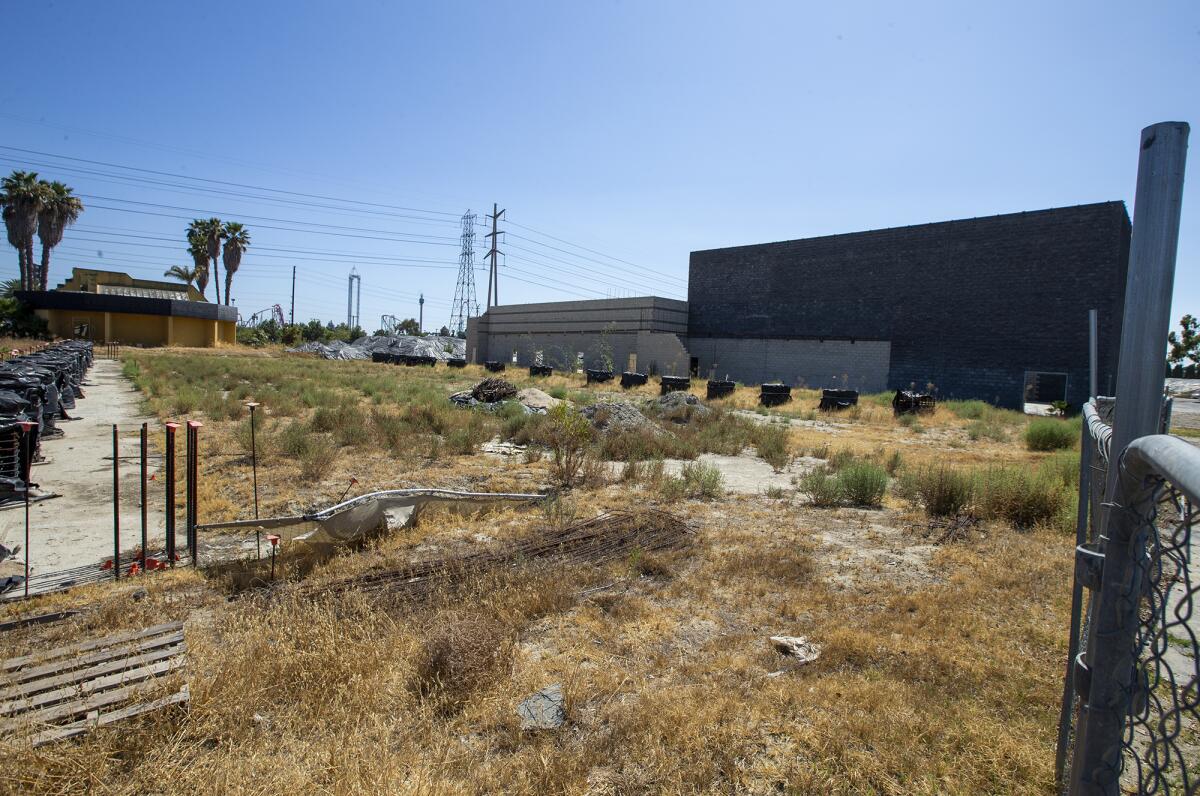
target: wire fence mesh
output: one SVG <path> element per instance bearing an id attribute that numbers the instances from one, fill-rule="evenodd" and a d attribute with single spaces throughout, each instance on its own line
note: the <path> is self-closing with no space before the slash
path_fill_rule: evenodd
<path id="1" fill-rule="evenodd" d="M 1196 497 L 1200 488 L 1200 449 L 1164 436 L 1142 438 L 1114 456 L 1106 406 L 1093 402 L 1086 407 L 1081 461 L 1081 503 L 1070 651 L 1056 771 L 1060 793 L 1200 794 L 1200 616 L 1197 612 L 1200 583 L 1191 551 Z M 1097 627 L 1093 612 L 1104 588 L 1118 601 L 1121 620 L 1116 626 Z M 1129 570 L 1100 577 L 1116 545 L 1127 547 Z M 1112 668 L 1095 666 L 1097 658 L 1114 655 L 1120 664 Z M 1119 461 L 1120 478 L 1108 480 L 1109 461 Z M 1106 717 L 1110 722 L 1117 732 L 1103 731 Z M 1111 483 L 1118 484 L 1114 495 L 1107 494 Z"/>

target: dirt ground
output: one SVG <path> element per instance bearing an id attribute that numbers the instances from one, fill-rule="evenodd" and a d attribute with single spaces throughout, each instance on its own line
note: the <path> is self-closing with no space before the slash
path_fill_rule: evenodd
<path id="1" fill-rule="evenodd" d="M 73 421 L 59 423 L 65 436 L 44 441 L 41 449 L 48 462 L 34 466 L 33 478 L 43 492 L 60 495 L 31 505 L 31 546 L 27 552 L 33 573 L 46 573 L 97 562 L 113 553 L 112 425 L 118 424 L 122 460 L 120 467 L 122 550 L 134 548 L 140 541 L 138 431 L 142 422 L 152 422 L 151 429 L 160 428 L 156 419 L 143 413 L 141 395 L 121 373 L 120 362 L 97 358 L 84 383 L 85 398 L 77 402 Z M 148 527 L 151 542 L 163 540 L 162 482 L 159 477 L 149 482 Z M 24 543 L 24 511 L 18 506 L 0 512 L 0 541 L 9 546 Z M 158 473 L 160 459 L 150 459 L 150 474 Z"/>

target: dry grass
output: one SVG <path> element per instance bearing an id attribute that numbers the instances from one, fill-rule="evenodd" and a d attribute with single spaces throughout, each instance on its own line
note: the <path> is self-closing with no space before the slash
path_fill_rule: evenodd
<path id="1" fill-rule="evenodd" d="M 584 482 L 542 510 L 503 508 L 473 518 L 432 511 L 416 527 L 331 559 L 305 577 L 311 588 L 406 562 L 479 550 L 630 504 L 658 506 L 683 514 L 698 532 L 690 552 L 635 556 L 595 567 L 525 566 L 494 571 L 412 606 L 347 595 L 308 601 L 290 591 L 226 601 L 222 582 L 183 572 L 148 578 L 150 597 L 131 604 L 123 587 L 98 586 L 36 601 L 20 610 L 80 603 L 92 608 L 70 622 L 0 636 L 0 655 L 175 617 L 188 619 L 190 711 L 154 715 L 39 751 L 0 745 L 5 790 L 35 793 L 647 793 L 949 794 L 1050 793 L 1057 708 L 1065 647 L 1072 541 L 1044 524 L 1021 532 L 998 520 L 971 538 L 937 547 L 913 534 L 917 519 L 889 495 L 882 509 L 812 508 L 761 496 L 663 497 L 661 465 L 643 461 L 618 483 Z M 259 473 L 266 513 L 335 499 L 352 473 L 369 489 L 418 484 L 527 491 L 550 482 L 550 462 L 448 453 L 448 438 L 462 418 L 423 400 L 477 381 L 481 374 L 351 363 L 245 357 L 265 375 L 255 384 L 295 403 L 290 415 L 268 408 L 268 452 Z M 1067 458 L 1023 451 L 1019 435 L 971 441 L 966 426 L 981 419 L 941 407 L 915 435 L 877 402 L 865 401 L 858 414 L 805 419 L 816 394 L 802 393 L 778 415 L 790 418 L 788 450 L 806 454 L 819 449 L 848 468 L 869 460 L 896 474 L 937 462 L 967 468 L 1020 463 L 1066 482 Z M 283 432 L 290 422 L 306 424 L 302 435 L 338 433 L 307 429 L 321 406 L 330 413 L 353 397 L 371 431 L 366 442 L 346 441 L 326 477 L 304 484 Z M 245 511 L 249 464 L 240 441 L 242 421 L 228 418 L 206 423 L 203 442 L 224 457 L 205 465 L 202 517 Z M 514 708 L 523 697 L 554 682 L 563 686 L 568 724 L 557 732 L 523 732 Z M 768 635 L 808 635 L 824 648 L 817 662 L 799 668 L 769 648 Z M 240 362 L 224 362 L 213 379 L 227 389 L 241 378 Z M 535 386 L 583 393 L 582 378 L 556 376 Z M 175 396 L 161 384 L 150 404 L 166 413 Z M 741 387 L 728 402 L 749 405 L 757 393 Z M 137 352 L 145 371 L 156 370 L 157 352 Z M 501 417 L 479 420 L 499 434 Z"/>

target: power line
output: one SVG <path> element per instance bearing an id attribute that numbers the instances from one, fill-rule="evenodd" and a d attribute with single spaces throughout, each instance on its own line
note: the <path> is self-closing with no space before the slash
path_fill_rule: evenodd
<path id="1" fill-rule="evenodd" d="M 447 216 L 451 218 L 457 217 L 457 213 L 362 201 L 287 190 L 192 176 L 137 167 L 26 149 L 4 145 L 0 145 L 0 149 L 96 165 L 111 168 L 117 168 L 174 178 L 269 192 L 366 206 Z"/>
<path id="2" fill-rule="evenodd" d="M 673 280 L 680 281 L 676 276 L 628 261 L 554 236 L 525 225 L 509 221 L 510 225 L 521 228 L 555 241 L 625 264 L 650 273 L 654 273 Z M 518 236 L 514 232 L 514 238 Z M 534 243 L 539 242 L 530 240 Z"/>

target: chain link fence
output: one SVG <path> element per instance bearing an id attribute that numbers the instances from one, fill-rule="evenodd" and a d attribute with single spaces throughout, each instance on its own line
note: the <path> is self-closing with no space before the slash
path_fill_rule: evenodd
<path id="1" fill-rule="evenodd" d="M 1160 435 L 1141 437 L 1114 456 L 1119 472 L 1111 479 L 1111 407 L 1101 399 L 1085 407 L 1070 650 L 1062 712 L 1056 774 L 1060 792 L 1071 794 L 1200 794 L 1200 573 L 1191 551 L 1196 500 L 1200 493 L 1200 450 L 1176 438 Z"/>

